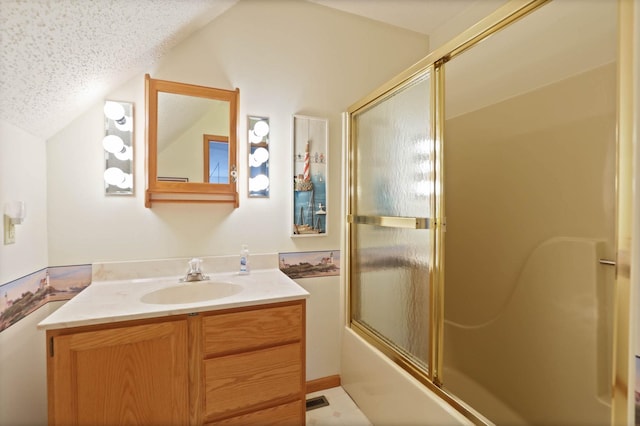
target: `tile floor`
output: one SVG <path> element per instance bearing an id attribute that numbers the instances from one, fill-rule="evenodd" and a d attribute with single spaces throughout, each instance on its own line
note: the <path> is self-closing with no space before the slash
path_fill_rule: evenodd
<path id="1" fill-rule="evenodd" d="M 372 426 L 372 424 L 364 415 L 342 387 L 337 387 L 307 394 L 307 399 L 320 396 L 325 396 L 330 405 L 324 407 L 316 408 L 306 412 L 306 426 Z"/>

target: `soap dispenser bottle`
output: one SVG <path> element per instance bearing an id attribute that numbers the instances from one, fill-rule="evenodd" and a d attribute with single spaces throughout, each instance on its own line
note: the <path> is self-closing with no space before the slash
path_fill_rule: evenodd
<path id="1" fill-rule="evenodd" d="M 248 246 L 246 245 L 242 245 L 240 255 L 240 265 L 239 274 L 244 275 L 249 274 L 249 253 Z"/>

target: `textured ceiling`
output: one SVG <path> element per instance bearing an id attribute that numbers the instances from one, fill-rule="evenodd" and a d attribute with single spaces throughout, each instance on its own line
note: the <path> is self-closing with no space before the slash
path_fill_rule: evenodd
<path id="1" fill-rule="evenodd" d="M 0 0 L 0 119 L 22 128 L 37 136 L 48 138 L 65 126 L 88 106 L 139 72 L 149 68 L 170 48 L 234 4 L 238 0 Z"/>
<path id="2" fill-rule="evenodd" d="M 91 105 L 121 84 L 141 72 L 146 72 L 173 46 L 235 4 L 239 0 L 0 0 L 0 120 L 13 124 L 37 136 L 48 139 L 64 127 Z M 310 0 L 316 3 L 422 33 L 428 34 L 475 2 L 488 0 Z"/>

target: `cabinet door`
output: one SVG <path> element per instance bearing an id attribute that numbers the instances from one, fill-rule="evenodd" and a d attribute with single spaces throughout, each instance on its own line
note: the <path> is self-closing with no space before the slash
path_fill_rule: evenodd
<path id="1" fill-rule="evenodd" d="M 149 324 L 84 332 L 53 337 L 53 356 L 49 357 L 49 397 L 50 413 L 49 424 L 54 425 L 155 425 L 160 424 L 185 425 L 189 422 L 187 331 L 186 319 Z"/>

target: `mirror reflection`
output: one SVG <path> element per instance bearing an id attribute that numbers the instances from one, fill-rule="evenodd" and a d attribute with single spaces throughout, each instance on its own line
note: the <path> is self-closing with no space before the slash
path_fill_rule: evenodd
<path id="1" fill-rule="evenodd" d="M 209 99 L 170 93 L 158 93 L 158 143 L 157 147 L 158 171 L 157 177 L 161 179 L 172 178 L 185 182 L 209 182 L 206 164 L 209 163 L 208 152 L 205 156 L 201 146 L 203 138 L 214 134 L 218 139 L 226 138 L 228 146 L 230 108 L 229 102 L 215 99 Z M 222 169 L 229 171 L 229 159 L 227 154 L 226 158 L 217 158 L 218 163 L 222 162 Z M 228 179 L 223 183 L 229 183 Z"/>

